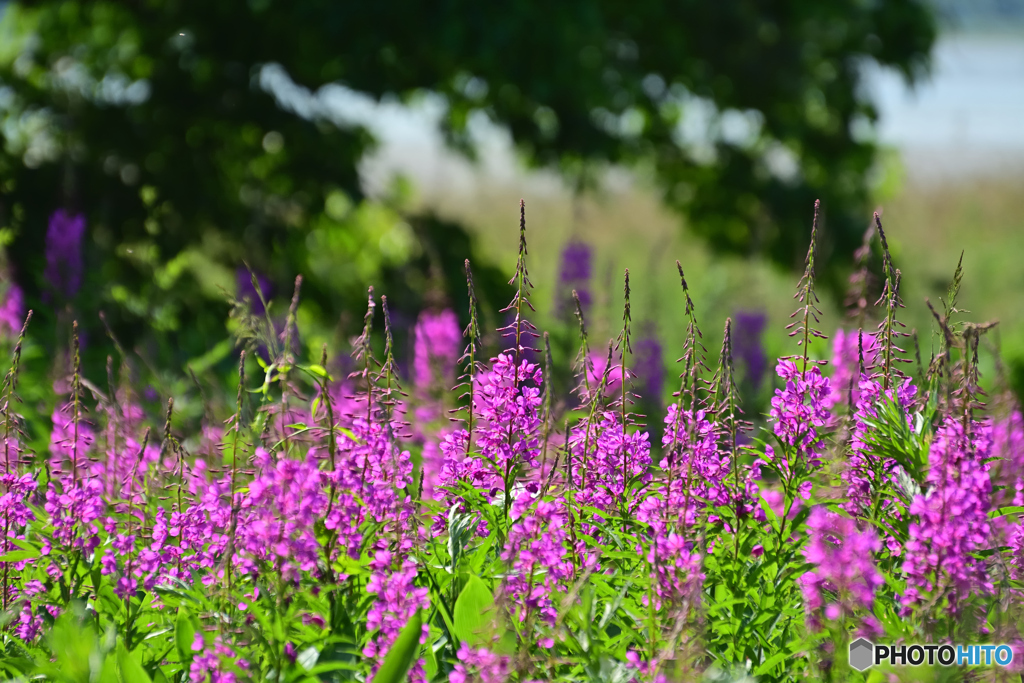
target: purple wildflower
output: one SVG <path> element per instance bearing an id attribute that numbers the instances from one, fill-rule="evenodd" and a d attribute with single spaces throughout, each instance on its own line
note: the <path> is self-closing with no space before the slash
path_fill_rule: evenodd
<path id="1" fill-rule="evenodd" d="M 82 549 L 88 552 L 93 550 L 100 544 L 98 521 L 102 516 L 106 506 L 101 496 L 102 490 L 98 481 L 91 479 L 78 482 L 65 478 L 61 483 L 59 492 L 56 484 L 51 483 L 46 491 L 44 508 L 50 517 L 50 522 L 53 528 L 53 539 L 63 550 Z"/>
<path id="2" fill-rule="evenodd" d="M 416 565 L 409 555 L 412 550 L 412 539 L 404 538 L 395 553 L 380 544 L 370 564 L 371 574 L 366 587 L 367 592 L 377 596 L 367 615 L 367 630 L 376 633 L 363 650 L 363 655 L 374 660 L 372 670 L 374 675 L 403 628 L 414 615 L 416 611 L 429 609 L 428 588 L 415 586 L 417 571 Z M 420 659 L 413 663 L 408 677 L 411 682 L 426 683 L 425 660 Z M 420 642 L 424 644 L 429 633 L 429 625 L 423 623 Z"/>
<path id="3" fill-rule="evenodd" d="M 66 299 L 72 299 L 81 287 L 83 271 L 82 243 L 86 227 L 85 217 L 80 214 L 71 214 L 59 208 L 50 218 L 46 239 L 46 257 L 47 263 L 44 274 L 52 289 Z"/>
<path id="4" fill-rule="evenodd" d="M 661 530 L 655 536 L 648 550 L 647 561 L 651 565 L 654 590 L 656 598 L 655 607 L 660 610 L 665 609 L 675 618 L 685 618 L 697 605 L 705 576 L 702 571 L 702 557 L 696 550 L 692 541 L 688 541 L 681 535 L 674 532 L 667 533 Z M 647 595 L 641 601 L 647 604 Z"/>
<path id="5" fill-rule="evenodd" d="M 414 355 L 413 370 L 415 407 L 413 411 L 413 441 L 424 443 L 423 472 L 424 495 L 432 499 L 436 487 L 440 484 L 440 471 L 443 465 L 443 459 L 434 438 L 445 416 L 445 396 L 454 383 L 462 336 L 456 316 L 449 308 L 437 313 L 422 311 L 414 330 Z"/>
<path id="6" fill-rule="evenodd" d="M 835 410 L 837 406 L 844 406 L 848 403 L 855 407 L 859 402 L 861 378 L 861 360 L 865 369 L 873 366 L 880 349 L 874 333 L 837 329 L 833 338 L 833 353 L 831 363 L 833 370 L 830 382 L 830 391 L 824 406 L 830 410 Z"/>
<path id="7" fill-rule="evenodd" d="M 510 672 L 510 662 L 509 657 L 493 653 L 485 648 L 471 649 L 466 643 L 462 643 L 456 654 L 458 661 L 449 676 L 450 683 L 503 683 L 508 679 Z"/>
<path id="8" fill-rule="evenodd" d="M 44 624 L 44 620 L 42 615 L 38 611 L 34 612 L 30 603 L 26 601 L 18 615 L 18 621 L 15 630 L 15 634 L 22 640 L 29 643 L 41 634 Z"/>
<path id="9" fill-rule="evenodd" d="M 453 383 L 455 368 L 461 349 L 462 336 L 455 313 L 448 308 L 438 313 L 423 311 L 420 315 L 414 330 L 414 383 L 418 390 L 440 392 L 446 391 Z"/>
<path id="10" fill-rule="evenodd" d="M 215 583 L 217 576 L 207 571 L 217 564 L 227 545 L 227 531 L 231 518 L 229 501 L 230 481 L 228 477 L 219 480 L 207 481 L 205 463 L 198 459 L 189 475 L 180 510 L 176 504 L 169 514 L 162 507 L 158 509 L 153 522 L 151 544 L 140 551 L 138 560 L 132 568 L 132 577 L 143 579 L 144 585 L 148 590 L 157 585 L 167 586 L 180 582 L 191 584 L 199 574 L 204 584 Z M 259 523 L 249 505 L 244 513 L 240 513 L 239 525 L 245 527 L 240 538 L 250 541 L 255 530 L 246 525 Z M 250 556 L 235 558 L 243 573 L 251 564 Z M 238 496 L 235 502 L 242 506 L 251 501 Z M 244 553 L 248 547 L 243 543 L 235 549 Z M 261 457 L 265 452 L 258 448 L 256 456 Z"/>
<path id="11" fill-rule="evenodd" d="M 870 428 L 866 421 L 876 417 L 876 406 L 882 395 L 881 384 L 865 375 L 860 376 L 851 445 L 852 454 L 841 478 L 847 487 L 847 500 L 841 505 L 844 510 L 853 516 L 867 516 L 871 510 L 874 492 L 886 484 L 897 484 L 896 470 L 898 466 L 894 459 L 888 458 L 883 460 L 874 454 L 868 442 Z M 912 423 L 911 411 L 917 390 L 908 378 L 898 390 L 888 390 L 887 395 L 890 400 L 896 400 L 905 413 L 908 424 Z M 894 554 L 899 554 L 899 545 L 890 537 L 887 542 Z M 891 514 L 899 515 L 898 511 L 890 508 L 890 501 L 884 500 L 881 505 Z"/>
<path id="12" fill-rule="evenodd" d="M 273 295 L 273 284 L 269 278 L 260 273 L 255 273 L 259 291 L 253 286 L 252 275 L 246 267 L 240 267 L 236 269 L 237 292 L 237 300 L 249 302 L 251 312 L 255 315 L 264 315 L 265 309 L 262 299 L 269 301 Z"/>
<path id="13" fill-rule="evenodd" d="M 0 518 L 8 531 L 5 539 L 0 540 L 0 548 L 7 550 L 6 545 L 2 545 L 9 538 L 13 537 L 15 530 L 22 528 L 36 517 L 27 503 L 27 497 L 36 490 L 37 485 L 32 475 L 28 474 L 20 475 L 12 472 L 0 475 L 0 485 L 4 492 L 0 497 Z"/>
<path id="14" fill-rule="evenodd" d="M 550 625 L 554 625 L 557 615 L 553 598 L 558 587 L 567 583 L 573 573 L 573 564 L 566 549 L 567 533 L 567 515 L 562 502 L 539 500 L 533 509 L 527 510 L 510 528 L 501 559 L 511 568 L 501 588 L 517 607 L 518 618 L 522 623 L 530 615 L 536 615 Z M 527 492 L 519 497 L 528 501 L 531 497 Z"/>
<path id="15" fill-rule="evenodd" d="M 613 511 L 630 514 L 638 511 L 643 503 L 630 494 L 633 484 L 648 482 L 652 480 L 649 434 L 643 431 L 632 431 L 622 425 L 619 412 L 605 411 L 599 417 L 599 421 L 593 424 L 587 421 L 571 430 L 569 438 L 573 462 L 572 470 L 577 501 L 586 506 L 590 506 L 602 511 Z M 584 524 L 584 531 L 593 531 L 590 524 Z"/>
<path id="16" fill-rule="evenodd" d="M 224 643 L 220 635 L 216 636 L 213 645 L 209 647 L 203 647 L 201 635 L 197 634 L 196 643 L 192 644 L 192 649 L 198 652 L 193 658 L 189 671 L 189 680 L 199 683 L 234 683 L 237 679 L 236 672 L 231 669 L 247 670 L 249 666 L 245 660 L 238 658 L 234 650 Z"/>
<path id="17" fill-rule="evenodd" d="M 716 428 L 708 419 L 704 411 L 698 411 L 695 416 L 686 411 L 680 415 L 678 403 L 669 404 L 668 413 L 664 420 L 665 429 L 662 441 L 664 456 L 659 464 L 667 479 L 662 497 L 651 497 L 644 501 L 645 517 L 659 528 L 665 528 L 665 523 L 658 519 L 677 521 L 687 527 L 695 522 L 697 510 L 729 503 L 729 495 L 726 480 L 730 474 L 730 455 L 719 450 Z"/>
<path id="18" fill-rule="evenodd" d="M 588 311 L 592 299 L 590 291 L 590 282 L 592 274 L 592 247 L 584 242 L 574 240 L 567 243 L 563 249 L 557 291 L 556 310 L 559 315 L 571 314 L 574 305 L 571 293 L 575 288 L 579 297 L 584 313 Z"/>
<path id="19" fill-rule="evenodd" d="M 596 390 L 605 374 L 608 363 L 608 355 L 591 351 L 586 367 L 587 379 L 591 387 Z M 621 392 L 622 373 L 620 362 L 616 362 L 613 356 L 613 364 L 607 370 L 607 377 L 604 395 L 608 397 L 620 396 Z M 635 374 L 627 368 L 626 373 L 627 380 L 635 378 Z"/>
<path id="20" fill-rule="evenodd" d="M 279 571 L 286 580 L 298 580 L 299 572 L 315 570 L 320 550 L 314 527 L 317 520 L 326 508 L 327 497 L 320 485 L 320 472 L 315 458 L 311 457 L 305 461 L 282 459 L 275 462 L 265 455 L 265 460 L 258 463 L 263 473 L 250 483 L 248 496 L 242 503 L 241 512 L 246 523 L 238 525 L 236 543 L 243 556 L 239 564 L 241 569 L 254 569 L 253 560 L 266 562 Z"/>
<path id="21" fill-rule="evenodd" d="M 998 483 L 1006 487 L 1005 491 L 997 495 L 1008 498 L 1001 504 L 1008 505 L 1024 505 L 1024 416 L 1019 409 L 1014 409 L 1009 415 L 992 421 L 990 431 L 992 444 L 991 455 L 999 459 L 994 465 L 996 469 L 995 476 Z"/>
<path id="22" fill-rule="evenodd" d="M 23 291 L 17 284 L 11 283 L 8 287 L 3 301 L 0 305 L 0 331 L 6 331 L 7 334 L 16 335 L 20 332 L 25 316 Z"/>
<path id="23" fill-rule="evenodd" d="M 867 613 L 861 617 L 863 635 L 872 636 L 881 633 L 880 626 L 872 615 L 875 591 L 884 584 L 884 579 L 875 566 L 872 555 L 881 549 L 881 544 L 871 527 L 861 532 L 853 520 L 829 511 L 822 507 L 815 507 L 808 518 L 809 543 L 804 550 L 805 559 L 816 567 L 799 578 L 810 625 L 815 629 L 820 629 L 823 623 L 822 616 L 829 622 L 853 616 L 859 610 Z"/>
<path id="24" fill-rule="evenodd" d="M 637 379 L 634 386 L 640 396 L 650 404 L 660 405 L 662 400 L 665 373 L 663 361 L 662 347 L 656 336 L 653 325 L 647 325 L 643 327 L 642 333 L 632 344 L 634 373 Z"/>
<path id="25" fill-rule="evenodd" d="M 471 471 L 479 486 L 495 496 L 504 491 L 505 484 L 503 474 L 520 465 L 535 468 L 539 466 L 540 440 L 539 442 L 542 372 L 535 364 L 522 360 L 517 369 L 512 353 L 501 353 L 491 361 L 491 369 L 476 376 L 477 386 L 474 393 L 475 411 L 478 421 L 474 427 L 475 463 L 467 463 L 455 445 L 465 438 L 465 430 L 460 430 L 441 443 L 446 463 L 442 471 L 442 485 L 452 485 Z"/>
<path id="26" fill-rule="evenodd" d="M 0 554 L 5 554 L 18 548 L 13 542 L 23 538 L 26 525 L 35 520 L 35 515 L 29 504 L 29 499 L 38 486 L 31 474 L 19 475 L 13 471 L 0 474 L 0 489 L 3 493 L 0 497 L 0 522 L 3 528 L 3 537 L 0 537 Z M 10 565 L 14 570 L 19 571 L 27 565 L 26 561 L 0 563 L 0 567 L 7 571 L 6 563 Z M 13 594 L 9 592 L 5 595 L 0 595 L 3 604 L 8 604 Z M 10 590 L 10 586 L 6 585 L 2 587 Z"/>
<path id="27" fill-rule="evenodd" d="M 786 382 L 785 388 L 776 390 L 770 413 L 775 435 L 800 462 L 791 462 L 786 454 L 778 457 L 773 446 L 765 446 L 765 460 L 770 463 L 785 477 L 791 477 L 797 467 L 805 471 L 812 471 L 820 467 L 824 441 L 818 434 L 818 428 L 824 427 L 831 417 L 824 403 L 829 391 L 829 379 L 821 375 L 820 366 L 812 365 L 802 373 L 792 360 L 780 360 L 776 369 L 777 374 Z M 810 492 L 811 483 L 805 480 L 801 485 L 800 493 L 806 499 Z"/>
<path id="28" fill-rule="evenodd" d="M 973 423 L 971 433 L 965 433 L 963 422 L 954 418 L 947 418 L 936 433 L 929 452 L 928 491 L 915 496 L 909 512 L 919 518 L 910 525 L 903 570 L 907 576 L 908 589 L 901 599 L 905 610 L 924 601 L 929 593 L 948 596 L 950 611 L 958 611 L 960 601 L 973 593 L 981 592 L 990 593 L 994 588 L 986 573 L 984 561 L 976 559 L 972 554 L 985 546 L 990 530 L 991 484 L 987 460 L 991 444 L 985 429 Z"/>

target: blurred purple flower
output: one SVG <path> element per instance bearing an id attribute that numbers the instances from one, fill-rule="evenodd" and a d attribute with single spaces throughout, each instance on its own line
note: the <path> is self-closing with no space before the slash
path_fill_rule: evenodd
<path id="1" fill-rule="evenodd" d="M 414 330 L 414 382 L 417 389 L 446 391 L 453 384 L 457 359 L 461 352 L 462 335 L 455 313 L 449 309 L 445 309 L 438 313 L 423 311 L 420 315 Z"/>
<path id="2" fill-rule="evenodd" d="M 882 545 L 872 528 L 860 531 L 855 520 L 845 517 L 819 506 L 814 508 L 807 522 L 809 542 L 804 549 L 804 557 L 814 568 L 802 575 L 799 581 L 803 592 L 809 625 L 816 631 L 822 628 L 824 622 L 849 617 L 861 610 L 867 612 L 861 619 L 861 635 L 878 636 L 882 629 L 871 613 L 874 605 L 875 591 L 885 583 L 874 562 L 874 554 L 881 550 Z"/>
<path id="3" fill-rule="evenodd" d="M 571 313 L 574 309 L 571 293 L 574 288 L 577 292 L 584 312 L 588 309 L 591 302 L 590 281 L 592 274 L 592 246 L 573 239 L 563 247 L 558 286 L 556 290 L 556 312 L 560 315 Z"/>
<path id="4" fill-rule="evenodd" d="M 661 404 L 664 380 L 664 369 L 662 353 L 662 347 L 656 336 L 654 326 L 648 324 L 643 327 L 637 340 L 632 344 L 634 359 L 633 365 L 636 378 L 635 387 L 639 395 L 646 401 L 653 404 Z"/>
<path id="5" fill-rule="evenodd" d="M 25 317 L 23 292 L 19 286 L 13 283 L 8 286 L 6 295 L 2 303 L 0 303 L 0 329 L 12 335 L 17 335 L 20 331 Z"/>
<path id="6" fill-rule="evenodd" d="M 74 296 L 81 286 L 83 269 L 82 242 L 86 227 L 85 217 L 80 214 L 71 214 L 59 208 L 50 218 L 46 239 L 46 259 L 47 263 L 44 274 L 52 289 L 68 300 Z"/>
<path id="7" fill-rule="evenodd" d="M 237 286 L 237 300 L 242 301 L 246 300 L 250 302 L 251 310 L 254 315 L 261 315 L 266 311 L 260 297 L 261 293 L 263 299 L 268 300 L 273 296 L 273 284 L 269 278 L 260 273 L 254 273 L 259 287 L 259 294 L 253 285 L 252 276 L 247 268 L 240 267 L 236 270 Z"/>
<path id="8" fill-rule="evenodd" d="M 740 311 L 735 314 L 733 329 L 733 357 L 744 369 L 744 377 L 755 393 L 759 390 L 764 379 L 768 364 L 768 359 L 761 340 L 761 336 L 766 324 L 767 316 L 763 311 Z"/>
<path id="9" fill-rule="evenodd" d="M 856 330 L 846 331 L 839 328 L 833 337 L 833 346 L 831 388 L 830 394 L 824 405 L 830 409 L 849 403 L 853 407 L 857 407 L 860 401 L 861 384 L 864 380 L 861 376 L 861 357 L 863 353 L 863 368 L 873 367 L 880 348 L 874 333 L 862 333 Z"/>

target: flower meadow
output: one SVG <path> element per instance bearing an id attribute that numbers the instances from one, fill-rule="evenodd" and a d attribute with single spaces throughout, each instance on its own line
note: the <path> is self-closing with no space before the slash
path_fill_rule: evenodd
<path id="1" fill-rule="evenodd" d="M 901 323 L 900 272 L 890 255 L 880 219 L 867 247 L 882 254 L 881 296 L 865 303 L 867 271 L 855 273 L 852 317 L 829 325 L 817 308 L 815 272 L 818 206 L 790 327 L 792 355 L 776 360 L 774 393 L 767 416 L 744 415 L 733 360 L 765 370 L 764 354 L 748 339 L 765 321 L 751 313 L 739 321 L 747 336 L 734 347 L 732 321 L 726 319 L 720 352 L 705 349 L 696 306 L 680 265 L 679 313 L 687 322 L 672 400 L 661 414 L 641 415 L 641 388 L 660 393 L 660 345 L 648 331 L 632 329 L 627 270 L 621 330 L 609 343 L 587 335 L 587 296 L 574 291 L 559 304 L 575 311 L 579 332 L 572 395 L 557 396 L 549 336 L 532 325 L 525 214 L 521 205 L 519 256 L 499 352 L 488 358 L 468 260 L 468 327 L 449 309 L 424 311 L 413 329 L 412 368 L 400 372 L 386 298 L 370 290 L 362 331 L 343 364 L 326 347 L 313 363 L 296 357 L 301 277 L 282 326 L 273 321 L 254 275 L 251 290 L 259 302 L 239 303 L 239 371 L 234 413 L 223 420 L 209 414 L 195 433 L 178 433 L 172 399 L 159 417 L 143 410 L 127 355 L 111 364 L 107 391 L 81 373 L 77 332 L 50 425 L 33 424 L 18 413 L 23 326 L 0 392 L 2 434 L 0 677 L 108 683 L 230 682 L 247 680 L 499 683 L 506 681 L 1011 680 L 1024 660 L 1021 625 L 1024 559 L 1024 422 L 1017 402 L 1004 390 L 982 392 L 980 369 L 992 323 L 966 323 L 956 305 L 961 268 L 934 312 L 936 343 L 929 359 Z M 883 643 L 1006 643 L 1015 649 L 1011 668 L 925 666 L 854 671 L 847 661 L 848 644 L 859 636 Z M 590 264 L 586 253 L 572 256 L 580 264 L 562 279 L 584 282 Z M 49 432 L 46 452 L 28 451 L 28 433 Z M 63 272 L 56 257 L 48 264 L 61 288 L 75 285 Z M 60 234 L 82 232 L 73 219 L 61 215 Z"/>

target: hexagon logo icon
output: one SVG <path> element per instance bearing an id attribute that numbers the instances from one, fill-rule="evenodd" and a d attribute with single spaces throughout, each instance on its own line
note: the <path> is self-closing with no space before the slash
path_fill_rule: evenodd
<path id="1" fill-rule="evenodd" d="M 849 648 L 849 662 L 851 667 L 858 671 L 862 672 L 872 666 L 874 657 L 874 645 L 869 641 L 864 638 L 858 638 L 850 643 Z"/>

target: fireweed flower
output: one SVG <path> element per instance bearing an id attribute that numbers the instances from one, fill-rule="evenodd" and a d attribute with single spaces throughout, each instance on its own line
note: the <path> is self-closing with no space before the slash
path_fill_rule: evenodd
<path id="1" fill-rule="evenodd" d="M 1024 417 L 1019 409 L 1015 409 L 1006 416 L 992 421 L 990 430 L 991 446 L 991 455 L 999 459 L 994 464 L 994 475 L 998 483 L 1007 488 L 997 495 L 1005 499 L 1004 505 L 1024 505 Z"/>
<path id="2" fill-rule="evenodd" d="M 103 516 L 106 506 L 102 498 L 102 489 L 100 483 L 94 479 L 75 481 L 66 476 L 58 485 L 51 482 L 46 491 L 44 508 L 49 516 L 53 531 L 53 540 L 63 550 L 79 549 L 89 553 L 100 544 L 98 520 Z"/>
<path id="3" fill-rule="evenodd" d="M 1024 579 L 1024 522 L 1018 521 L 1018 523 L 1011 528 L 1009 534 L 1009 543 L 1011 550 L 1011 556 L 1010 560 L 1012 577 L 1017 580 Z"/>
<path id="4" fill-rule="evenodd" d="M 466 643 L 462 643 L 456 654 L 458 661 L 449 676 L 450 683 L 504 683 L 510 675 L 510 657 L 493 653 L 486 648 L 472 649 Z"/>
<path id="5" fill-rule="evenodd" d="M 365 590 L 377 598 L 367 614 L 367 630 L 376 634 L 363 649 L 363 655 L 373 660 L 372 673 L 376 673 L 402 629 L 414 615 L 417 610 L 428 610 L 430 605 L 427 588 L 414 586 L 417 573 L 416 564 L 409 556 L 412 551 L 413 539 L 404 538 L 399 541 L 397 552 L 393 552 L 379 542 L 370 564 L 371 574 Z M 409 680 L 425 683 L 425 660 L 421 659 L 414 662 L 409 674 Z M 420 643 L 425 643 L 429 632 L 429 624 L 423 624 Z"/>
<path id="6" fill-rule="evenodd" d="M 520 465 L 527 468 L 537 468 L 540 451 L 540 418 L 542 373 L 538 366 L 523 359 L 516 368 L 512 353 L 501 353 L 491 361 L 490 369 L 478 375 L 474 396 L 474 411 L 476 415 L 473 443 L 475 452 L 471 457 L 478 462 L 467 463 L 464 454 L 466 432 L 461 430 L 442 441 L 441 448 L 446 458 L 441 475 L 441 485 L 450 486 L 469 475 L 493 497 L 512 494 L 505 491 L 505 474 Z M 463 453 L 458 450 L 458 444 L 462 445 Z"/>
<path id="7" fill-rule="evenodd" d="M 137 427 L 142 423 L 144 413 L 139 405 L 124 402 L 118 411 L 109 405 L 104 411 L 107 419 L 106 429 L 101 430 L 102 450 L 90 464 L 90 472 L 101 482 L 104 494 L 107 498 L 133 499 L 137 504 L 141 501 L 139 497 L 146 474 L 153 471 L 159 464 L 161 449 L 158 443 L 148 442 L 144 452 L 140 453 L 142 446 L 136 437 Z M 61 459 L 70 460 L 70 444 L 73 440 L 73 425 L 62 425 L 59 434 L 56 428 L 50 438 L 55 446 L 66 453 Z M 79 421 L 80 461 L 84 461 L 83 448 L 86 444 L 82 431 L 83 427 L 89 429 L 85 422 Z M 92 438 L 91 428 L 87 435 Z M 66 414 L 62 421 L 67 421 Z"/>
<path id="8" fill-rule="evenodd" d="M 808 520 L 809 542 L 803 552 L 808 563 L 814 565 L 814 569 L 804 574 L 800 580 L 809 625 L 816 630 L 821 629 L 825 621 L 834 621 L 850 617 L 860 611 L 868 613 L 861 620 L 863 635 L 872 636 L 881 634 L 880 626 L 871 614 L 873 608 L 875 591 L 884 584 L 884 579 L 875 566 L 872 555 L 881 549 L 881 543 L 871 528 L 859 531 L 854 520 L 829 511 L 823 507 L 814 507 Z"/>
<path id="9" fill-rule="evenodd" d="M 970 433 L 965 433 L 963 422 L 955 417 L 949 417 L 941 425 L 932 442 L 929 454 L 928 491 L 915 496 L 909 511 L 918 518 L 910 524 L 903 570 L 907 576 L 908 589 L 901 599 L 905 611 L 925 601 L 928 595 L 937 592 L 948 594 L 950 611 L 957 613 L 960 600 L 973 593 L 991 593 L 993 586 L 986 572 L 985 563 L 973 557 L 972 553 L 984 548 L 990 533 L 991 484 L 987 460 L 992 445 L 986 429 L 975 423 Z"/>
<path id="10" fill-rule="evenodd" d="M 218 579 L 210 570 L 218 564 L 228 543 L 227 532 L 230 526 L 231 512 L 229 501 L 230 484 L 228 475 L 219 480 L 207 481 L 205 464 L 200 458 L 186 474 L 185 481 L 181 483 L 182 506 L 180 510 L 176 501 L 170 512 L 159 506 L 152 518 L 149 543 L 141 547 L 136 558 L 132 558 L 130 568 L 126 563 L 118 569 L 135 579 L 139 579 L 147 590 L 160 586 L 170 586 L 180 582 L 191 585 L 200 574 L 203 584 L 211 585 Z M 173 491 L 172 497 L 177 498 L 177 491 Z"/>
<path id="11" fill-rule="evenodd" d="M 52 290 L 66 299 L 73 298 L 81 286 L 83 270 L 82 243 L 86 227 L 85 217 L 80 214 L 72 214 L 60 208 L 51 216 L 47 232 L 45 253 L 47 262 L 44 275 Z"/>
<path id="12" fill-rule="evenodd" d="M 609 410 L 601 413 L 594 425 L 586 421 L 571 430 L 569 440 L 573 460 L 572 475 L 577 501 L 582 505 L 596 508 L 601 511 L 635 513 L 640 509 L 641 502 L 628 493 L 632 482 L 646 483 L 652 480 L 649 433 L 623 427 L 619 413 Z M 596 532 L 596 528 L 588 522 L 582 526 L 586 533 Z"/>
<path id="13" fill-rule="evenodd" d="M 321 477 L 316 459 L 312 457 L 302 461 L 283 458 L 274 462 L 268 457 L 257 463 L 263 472 L 250 483 L 248 496 L 242 501 L 241 512 L 246 523 L 238 525 L 236 542 L 240 552 L 239 569 L 255 571 L 254 561 L 265 562 L 279 571 L 285 580 L 298 581 L 301 572 L 315 569 L 320 550 L 313 525 L 326 509 L 327 497 L 320 484 Z"/>
<path id="14" fill-rule="evenodd" d="M 34 611 L 29 601 L 25 601 L 20 612 L 18 614 L 18 620 L 14 630 L 17 637 L 26 642 L 30 642 L 41 634 L 44 624 L 44 618 L 38 611 Z"/>
<path id="15" fill-rule="evenodd" d="M 573 564 L 566 549 L 568 516 L 564 508 L 564 502 L 539 500 L 533 507 L 527 509 L 510 529 L 501 558 L 510 569 L 501 590 L 509 596 L 515 605 L 519 621 L 523 622 L 532 614 L 550 625 L 554 624 L 557 617 L 553 596 L 573 575 Z"/>
<path id="16" fill-rule="evenodd" d="M 231 668 L 246 670 L 250 667 L 247 661 L 238 657 L 233 649 L 224 643 L 220 635 L 216 636 L 212 646 L 203 647 L 202 638 L 197 634 L 196 642 L 191 648 L 198 653 L 193 658 L 189 671 L 189 680 L 198 683 L 233 683 L 237 680 L 236 673 Z"/>
<path id="17" fill-rule="evenodd" d="M 138 587 L 139 583 L 134 573 L 128 572 L 118 561 L 119 556 L 128 560 L 134 555 L 136 548 L 136 536 L 116 533 L 112 541 L 111 545 L 101 559 L 101 574 L 105 575 L 120 574 L 115 583 L 114 591 L 117 596 L 123 599 L 133 595 Z"/>
<path id="18" fill-rule="evenodd" d="M 415 392 L 415 407 L 413 411 L 413 440 L 424 443 L 422 462 L 423 466 L 423 496 L 433 499 L 440 483 L 440 474 L 444 460 L 436 438 L 431 438 L 444 417 L 444 398 L 449 389 L 454 385 L 457 361 L 461 352 L 462 333 L 459 328 L 456 315 L 449 308 L 439 313 L 422 312 L 414 328 L 414 352 L 413 373 Z"/>
<path id="19" fill-rule="evenodd" d="M 191 585 L 199 574 L 204 584 L 214 584 L 217 579 L 209 570 L 216 566 L 228 543 L 227 533 L 231 520 L 231 509 L 229 503 L 230 482 L 228 477 L 207 482 L 204 462 L 197 459 L 194 469 L 189 475 L 181 509 L 174 508 L 169 513 L 161 507 L 156 513 L 151 534 L 151 544 L 140 552 L 139 559 L 133 567 L 135 577 L 142 577 L 147 588 L 157 585 L 173 585 L 176 581 Z M 251 521 L 252 516 L 240 516 L 240 523 Z M 244 560 L 239 562 L 243 566 L 247 566 Z"/>
<path id="20" fill-rule="evenodd" d="M 321 487 L 332 499 L 328 502 L 329 510 L 325 516 L 325 527 L 337 535 L 337 549 L 349 551 L 356 558 L 363 541 L 360 527 L 366 521 L 372 521 L 388 528 L 403 524 L 411 514 L 407 489 L 412 483 L 413 467 L 409 451 L 401 450 L 393 438 L 395 431 L 393 424 L 389 430 L 379 419 L 369 422 L 362 417 L 352 419 L 348 433 L 336 433 L 337 445 L 335 468 L 333 472 L 324 472 Z M 318 449 L 314 455 L 322 460 L 326 455 L 326 449 Z"/>
<path id="21" fill-rule="evenodd" d="M 0 539 L 0 543 L 6 543 L 7 539 L 12 537 L 14 530 L 21 529 L 36 517 L 27 503 L 28 497 L 36 490 L 37 485 L 32 475 L 28 474 L 19 475 L 13 472 L 0 474 L 0 487 L 4 491 L 0 498 L 0 522 L 8 529 L 7 538 Z"/>
<path id="22" fill-rule="evenodd" d="M 592 387 L 597 388 L 607 371 L 607 379 L 605 389 L 605 396 L 610 397 L 619 396 L 621 392 L 622 371 L 621 364 L 616 363 L 608 367 L 608 359 L 606 354 L 591 352 L 586 368 L 588 381 Z M 627 380 L 637 376 L 627 367 L 626 372 Z"/>
<path id="23" fill-rule="evenodd" d="M 785 388 L 776 390 L 770 414 L 774 432 L 778 438 L 800 462 L 791 462 L 785 454 L 779 455 L 771 445 L 765 447 L 765 460 L 775 466 L 784 477 L 791 476 L 796 466 L 806 471 L 812 471 L 820 467 L 824 441 L 816 431 L 828 423 L 830 414 L 824 403 L 829 391 L 829 379 L 821 375 L 820 366 L 812 365 L 802 373 L 792 360 L 780 360 L 776 369 L 777 374 L 786 382 Z M 800 493 L 806 499 L 810 491 L 810 482 L 804 481 Z"/>
<path id="24" fill-rule="evenodd" d="M 680 534 L 658 530 L 649 547 L 646 559 L 652 569 L 652 583 L 656 600 L 655 607 L 660 610 L 665 609 L 676 619 L 686 619 L 691 611 L 696 609 L 705 576 L 702 570 L 702 556 L 696 550 L 692 541 L 688 541 Z M 646 595 L 642 599 L 643 604 L 647 605 L 648 599 Z"/>
<path id="25" fill-rule="evenodd" d="M 28 502 L 38 486 L 31 474 L 19 475 L 13 471 L 0 474 L 0 505 L 0 525 L 3 529 L 3 535 L 0 539 L 0 554 L 5 554 L 18 548 L 13 541 L 24 538 L 25 526 L 35 520 L 35 515 Z M 27 565 L 28 561 L 8 563 L 16 571 L 20 571 Z M 3 596 L 5 604 L 10 598 L 10 586 L 6 585 L 9 595 Z M 0 567 L 5 565 L 1 562 Z"/>
<path id="26" fill-rule="evenodd" d="M 644 501 L 645 519 L 654 524 L 659 524 L 659 518 L 678 522 L 688 526 L 694 523 L 698 509 L 726 504 L 730 501 L 726 480 L 730 474 L 730 456 L 719 450 L 717 429 L 702 409 L 694 415 L 691 411 L 681 411 L 675 402 L 669 406 L 664 422 L 665 429 L 662 441 L 664 455 L 659 465 L 663 472 L 664 488 L 662 498 L 652 497 Z"/>

